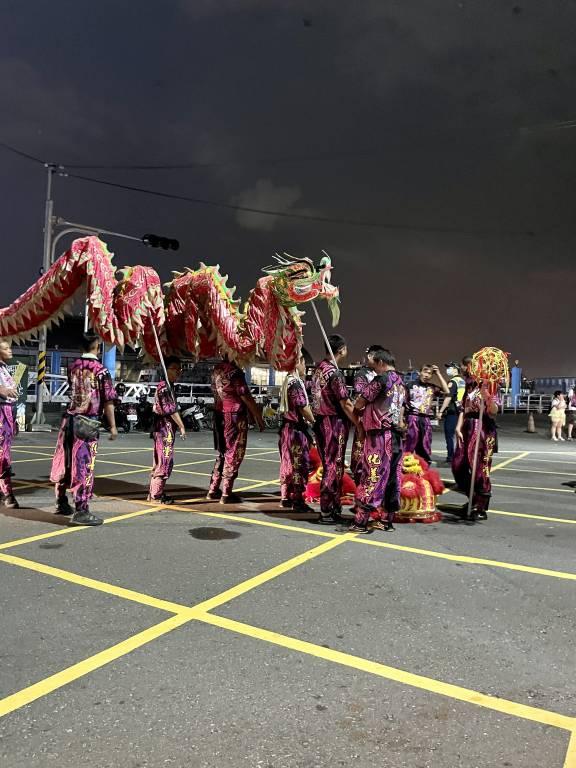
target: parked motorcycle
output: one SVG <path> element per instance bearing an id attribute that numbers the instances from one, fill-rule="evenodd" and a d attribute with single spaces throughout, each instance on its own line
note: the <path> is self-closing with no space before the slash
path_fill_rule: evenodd
<path id="1" fill-rule="evenodd" d="M 189 406 L 181 412 L 181 416 L 186 429 L 197 432 L 203 429 L 211 429 L 212 425 L 212 414 L 208 407 L 203 400 L 199 398 L 195 398 Z"/>
<path id="2" fill-rule="evenodd" d="M 153 410 L 152 405 L 148 400 L 148 393 L 143 393 L 139 398 L 135 408 L 136 416 L 135 429 L 147 432 L 151 432 L 153 421 Z"/>

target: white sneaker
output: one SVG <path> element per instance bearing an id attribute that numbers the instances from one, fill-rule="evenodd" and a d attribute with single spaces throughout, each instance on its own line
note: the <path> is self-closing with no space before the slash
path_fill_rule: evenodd
<path id="1" fill-rule="evenodd" d="M 560 441 L 564 441 L 566 440 L 562 437 L 560 437 L 559 439 Z"/>
<path id="2" fill-rule="evenodd" d="M 558 442 L 558 438 L 556 437 L 552 437 L 552 439 L 551 437 L 552 441 Z"/>

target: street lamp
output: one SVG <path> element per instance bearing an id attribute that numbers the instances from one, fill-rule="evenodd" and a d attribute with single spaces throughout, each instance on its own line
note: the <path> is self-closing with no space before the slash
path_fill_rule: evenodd
<path id="1" fill-rule="evenodd" d="M 42 272 L 46 273 L 55 261 L 56 248 L 60 240 L 68 234 L 99 235 L 103 234 L 139 242 L 154 248 L 158 247 L 167 250 L 178 250 L 180 245 L 178 240 L 153 234 L 149 234 L 139 237 L 109 230 L 95 226 L 71 222 L 61 218 L 55 218 L 53 214 L 52 185 L 54 172 L 60 175 L 66 175 L 62 166 L 47 162 L 47 188 L 45 206 L 43 261 Z M 46 375 L 47 330 L 44 326 L 40 331 L 39 338 L 37 372 L 36 412 L 33 422 L 32 431 L 46 431 L 45 419 L 43 405 L 43 388 Z M 84 331 L 88 330 L 88 314 L 86 305 Z M 64 227 L 64 228 L 55 235 L 55 227 Z"/>

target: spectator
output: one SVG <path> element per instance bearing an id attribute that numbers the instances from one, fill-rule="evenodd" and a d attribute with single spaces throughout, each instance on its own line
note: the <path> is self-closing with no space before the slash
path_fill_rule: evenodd
<path id="1" fill-rule="evenodd" d="M 550 413 L 551 427 L 551 439 L 554 441 L 564 441 L 562 434 L 562 430 L 566 422 L 566 402 L 564 394 L 559 390 L 554 392 L 554 396 L 552 401 Z"/>

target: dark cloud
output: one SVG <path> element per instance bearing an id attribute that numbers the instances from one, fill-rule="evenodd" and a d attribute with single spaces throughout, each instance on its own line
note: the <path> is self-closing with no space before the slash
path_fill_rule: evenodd
<path id="1" fill-rule="evenodd" d="M 89 165 L 199 162 L 195 169 L 172 171 L 85 170 L 85 174 L 184 195 L 265 208 L 370 222 L 381 226 L 361 227 L 236 213 L 96 186 L 70 178 L 55 180 L 56 212 L 66 218 L 137 234 L 153 230 L 180 238 L 183 248 L 176 255 L 145 250 L 129 243 L 109 241 L 119 263 L 152 263 L 166 280 L 172 269 L 204 262 L 220 263 L 244 296 L 276 249 L 316 256 L 324 247 L 332 254 L 343 299 L 342 328 L 357 355 L 366 344 L 381 340 L 393 347 L 403 365 L 431 357 L 441 361 L 488 343 L 502 346 L 524 362 L 530 373 L 574 373 L 570 344 L 572 320 L 576 129 L 558 124 L 575 118 L 576 60 L 573 43 L 576 7 L 566 0 L 551 3 L 529 0 L 517 7 L 495 0 L 361 2 L 269 0 L 154 0 L 138 4 L 106 0 L 92 6 L 61 0 L 49 5 L 6 2 L 0 11 L 3 44 L 0 59 L 1 139 L 46 159 Z M 42 168 L 4 153 L 0 154 L 4 264 L 0 303 L 6 304 L 35 280 L 41 260 L 44 176 Z M 309 325 L 306 345 L 319 352 L 319 334 Z"/>

